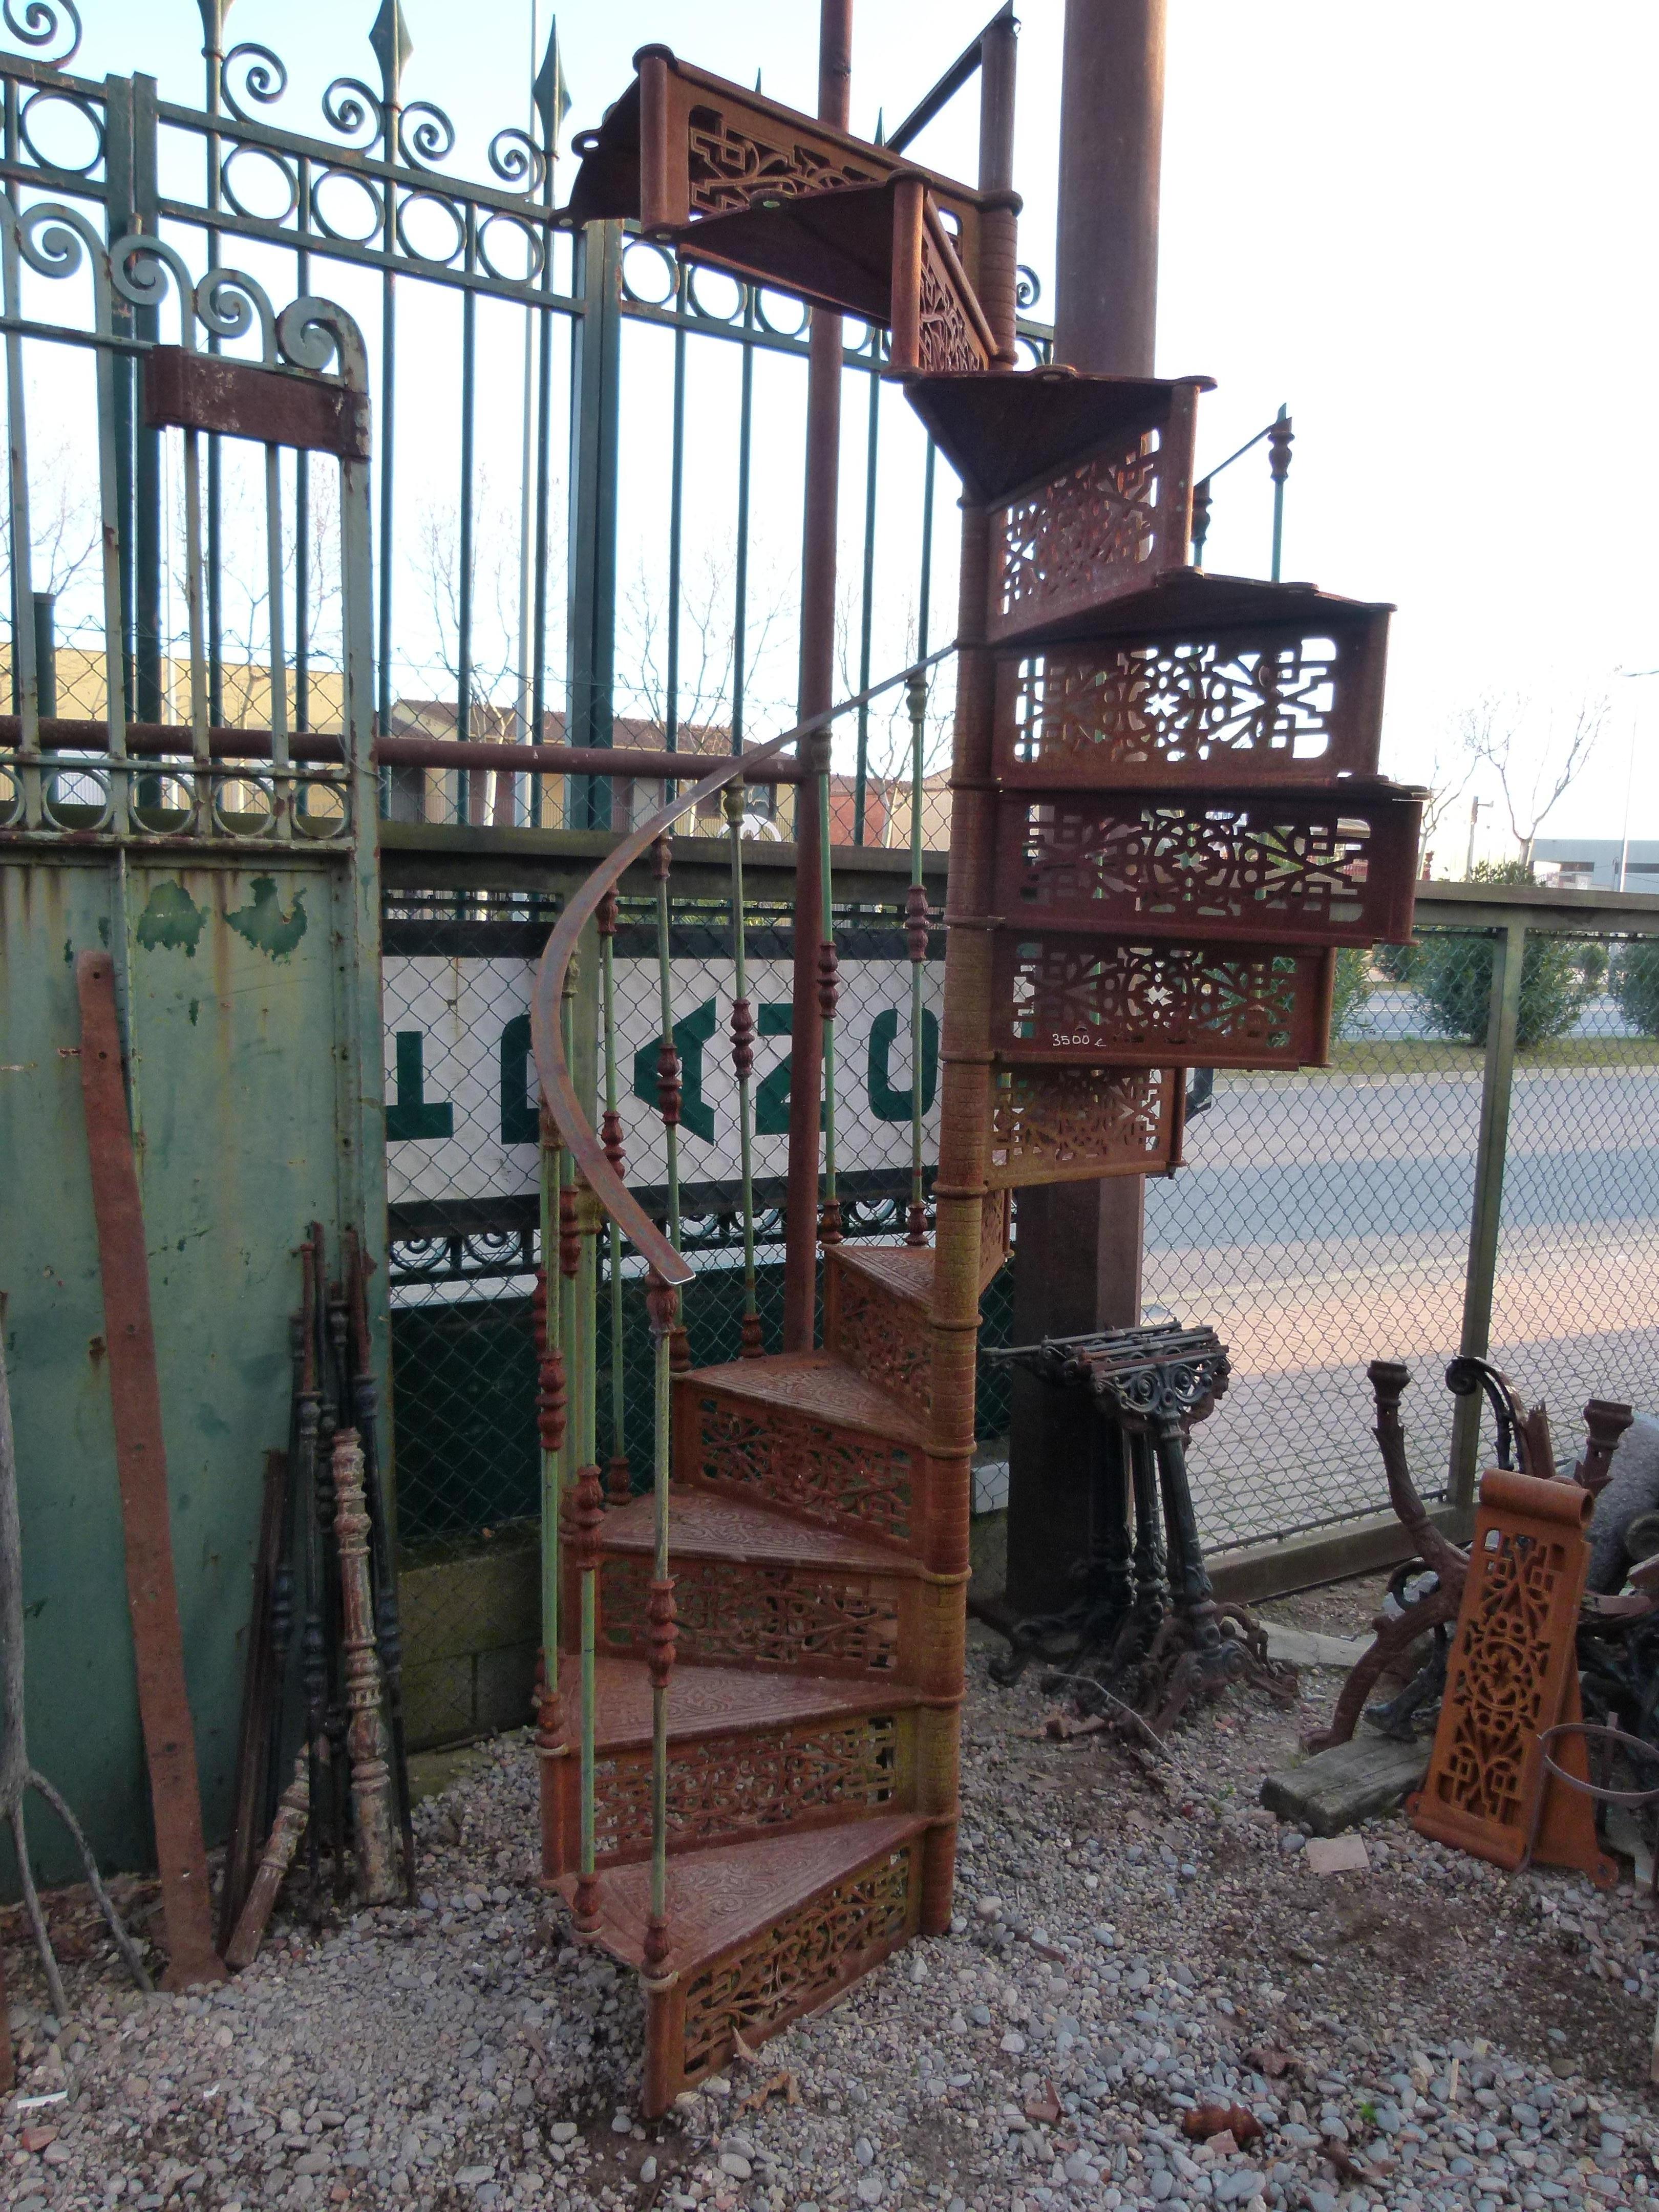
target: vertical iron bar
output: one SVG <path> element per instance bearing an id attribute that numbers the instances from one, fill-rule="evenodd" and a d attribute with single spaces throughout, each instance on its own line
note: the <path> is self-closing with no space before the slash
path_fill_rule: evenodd
<path id="1" fill-rule="evenodd" d="M 926 659 L 928 650 L 934 519 L 937 447 L 931 435 L 927 442 L 924 477 L 924 513 L 918 600 L 916 659 Z"/>
<path id="2" fill-rule="evenodd" d="M 810 1350 L 814 1334 L 817 1291 L 818 1160 L 823 1030 L 816 994 L 823 889 L 821 855 L 828 830 L 826 790 L 830 738 L 824 730 L 797 747 L 803 774 L 796 795 L 795 834 L 797 867 L 793 928 L 783 1349 Z M 834 697 L 836 581 L 841 397 L 843 368 L 842 319 L 815 308 L 811 313 L 798 705 L 800 719 L 829 710 Z M 820 0 L 818 118 L 844 131 L 850 117 L 851 0 Z"/>
<path id="3" fill-rule="evenodd" d="M 730 854 L 731 907 L 734 966 L 734 1000 L 731 1020 L 733 1065 L 738 1088 L 738 1118 L 744 1266 L 742 1351 L 744 1357 L 759 1357 L 763 1348 L 757 1307 L 752 1161 L 753 1118 L 751 1088 L 756 1023 L 748 997 L 741 829 L 744 798 L 740 784 L 727 787 L 724 799 Z"/>
<path id="4" fill-rule="evenodd" d="M 536 456 L 535 529 L 530 739 L 538 744 L 546 738 L 546 657 L 550 513 L 551 404 L 553 313 L 550 307 L 544 304 L 533 312 L 538 326 L 538 394 L 536 406 Z M 539 289 L 544 295 L 550 295 L 553 288 L 554 234 L 550 222 L 555 193 L 553 150 L 550 140 L 544 173 L 544 206 L 550 221 L 543 234 L 543 257 Z M 530 779 L 529 812 L 531 825 L 540 827 L 544 820 L 545 796 L 543 775 L 538 771 Z"/>
<path id="5" fill-rule="evenodd" d="M 672 752 L 678 750 L 678 709 L 683 544 L 683 515 L 686 368 L 686 331 L 678 325 L 674 335 L 666 658 L 665 748 Z M 678 313 L 685 313 L 690 270 L 677 262 L 675 304 Z M 672 803 L 678 787 L 672 783 L 664 787 L 664 804 Z"/>
<path id="6" fill-rule="evenodd" d="M 310 538 L 309 453 L 304 449 L 295 450 L 295 693 L 294 726 L 300 732 L 311 729 L 309 586 Z M 309 156 L 301 155 L 296 165 L 298 199 L 297 224 L 302 235 L 309 229 L 311 177 Z M 310 254 L 303 247 L 296 255 L 296 284 L 299 295 L 310 293 Z"/>
<path id="7" fill-rule="evenodd" d="M 928 911 L 923 881 L 922 804 L 924 774 L 924 735 L 927 679 L 920 670 L 911 676 L 906 690 L 912 730 L 910 883 L 907 901 L 907 948 L 910 962 L 911 1136 L 911 1188 L 907 1224 L 907 1243 L 918 1247 L 925 1242 L 926 1219 L 923 1149 L 924 1087 L 924 1026 L 923 977 L 928 945 Z"/>
<path id="8" fill-rule="evenodd" d="M 657 885 L 658 954 L 660 1024 L 659 1054 L 659 1103 L 665 1124 L 669 1240 L 678 1251 L 681 1240 L 678 1128 L 681 1104 L 681 1076 L 672 1018 L 671 949 L 672 906 L 669 883 L 672 863 L 672 842 L 667 836 L 658 838 L 653 852 Z"/>
<path id="9" fill-rule="evenodd" d="M 190 704 L 192 753 L 198 767 L 195 785 L 198 828 L 205 831 L 211 829 L 212 797 L 208 713 L 208 673 L 204 637 L 204 538 L 201 496 L 200 432 L 187 428 L 182 434 L 185 497 L 187 622 L 190 664 Z"/>
<path id="10" fill-rule="evenodd" d="M 380 391 L 376 430 L 380 466 L 380 504 L 379 716 L 380 733 L 391 734 L 392 723 L 393 563 L 394 535 L 396 298 L 392 260 L 397 250 L 397 191 L 392 174 L 398 158 L 400 75 L 403 63 L 394 24 L 383 62 L 382 157 L 389 173 L 382 183 L 381 247 L 388 260 L 382 276 Z M 387 768 L 380 774 L 380 802 L 382 814 L 390 812 L 391 771 Z"/>
<path id="11" fill-rule="evenodd" d="M 541 1644 L 543 1660 L 544 1736 L 556 1737 L 559 1680 L 560 1525 L 562 1501 L 559 1462 L 566 1416 L 558 1395 L 568 1373 L 563 1364 L 559 1219 L 563 1152 L 544 1101 L 539 1112 L 540 1142 L 538 1191 L 539 1256 L 543 1297 L 542 1344 L 537 1347 L 543 1369 L 538 1434 L 541 1484 Z"/>
<path id="12" fill-rule="evenodd" d="M 103 515 L 105 528 L 115 526 L 118 586 L 119 694 L 125 717 L 133 714 L 133 501 L 136 358 L 124 353 L 113 362 L 112 423 L 116 470 L 114 513 Z M 133 229 L 133 111 L 130 81 L 112 76 L 105 78 L 106 243 Z M 15 163 L 18 159 L 15 81 L 8 79 L 5 88 L 6 158 Z M 118 298 L 112 300 L 112 332 L 122 339 L 133 332 L 131 305 Z M 111 664 L 109 700 L 116 697 L 116 665 Z"/>
<path id="13" fill-rule="evenodd" d="M 284 773 L 289 763 L 288 675 L 285 636 L 280 448 L 275 445 L 265 446 L 266 507 L 270 629 L 270 725 L 271 735 L 272 787 L 277 840 L 289 841 L 292 836 L 296 786 Z"/>
<path id="14" fill-rule="evenodd" d="M 1283 526 L 1285 482 L 1291 460 L 1291 450 L 1294 436 L 1287 406 L 1282 403 L 1268 434 L 1269 460 L 1273 485 L 1273 512 L 1271 568 L 1271 581 L 1279 582 L 1281 579 Z"/>
<path id="15" fill-rule="evenodd" d="M 869 688 L 872 653 L 875 539 L 874 522 L 877 507 L 880 379 L 878 373 L 881 331 L 873 325 L 869 335 L 868 410 L 858 690 Z M 865 702 L 858 709 L 857 738 L 852 843 L 861 846 L 866 841 L 866 812 L 868 773 L 869 704 Z"/>
<path id="16" fill-rule="evenodd" d="M 677 1294 L 654 1279 L 647 1297 L 652 1318 L 653 1369 L 653 1577 L 648 1611 L 649 1677 L 652 1687 L 652 1856 L 649 1916 L 643 1957 L 648 1976 L 661 1977 L 671 1948 L 665 1917 L 668 1808 L 668 1689 L 674 1650 L 673 1584 L 669 1574 L 672 1369 Z"/>
<path id="17" fill-rule="evenodd" d="M 580 746 L 609 746 L 612 740 L 619 415 L 620 279 L 622 224 L 607 222 L 586 224 L 578 245 L 582 317 L 577 334 L 577 367 L 572 397 L 569 685 L 569 741 Z M 609 777 L 580 776 L 568 781 L 567 821 L 569 827 L 602 829 L 611 826 L 611 782 Z"/>
<path id="18" fill-rule="evenodd" d="M 1460 1348 L 1460 1355 L 1484 1359 L 1488 1356 L 1527 934 L 1524 918 L 1511 920 L 1493 940 L 1488 1022 Z M 1474 1502 L 1483 1398 L 1479 1392 L 1455 1400 L 1448 1494 L 1449 1504 L 1467 1516 Z"/>
<path id="19" fill-rule="evenodd" d="M 207 720 L 215 726 L 223 725 L 222 604 L 222 459 L 221 438 L 211 432 L 207 435 L 206 608 L 208 668 Z M 217 116 L 221 105 L 222 55 L 221 46 L 224 7 L 222 0 L 204 15 L 208 33 L 204 47 L 206 107 L 210 115 Z M 216 132 L 204 134 L 205 203 L 210 213 L 217 212 L 221 204 L 220 141 Z M 219 266 L 219 237 L 216 224 L 205 225 L 205 265 L 210 276 Z M 218 335 L 209 332 L 208 350 L 215 356 L 222 350 Z"/>
<path id="20" fill-rule="evenodd" d="M 15 325 L 21 316 L 18 234 L 9 216 L 3 230 L 4 301 L 9 327 L 5 335 L 8 438 L 9 547 L 11 583 L 11 641 L 16 711 L 21 718 L 20 750 L 26 762 L 40 753 L 40 705 L 33 617 L 32 540 L 29 511 L 24 368 L 21 336 Z M 41 817 L 41 781 L 39 768 L 25 765 L 21 771 L 26 826 L 38 826 Z"/>
<path id="21" fill-rule="evenodd" d="M 612 1218 L 607 1221 L 611 1404 L 611 1449 L 607 1471 L 607 1498 L 612 1505 L 626 1504 L 631 1494 L 631 1469 L 626 1447 L 622 1233 Z M 619 1107 L 617 1054 L 614 943 L 617 918 L 617 894 L 608 892 L 596 916 L 601 960 L 601 1035 L 604 1105 L 602 1137 L 607 1160 L 620 1180 L 624 1176 L 625 1157 Z"/>
<path id="22" fill-rule="evenodd" d="M 741 345 L 741 367 L 736 556 L 735 560 L 732 702 L 731 723 L 732 750 L 735 755 L 743 751 L 746 657 L 746 611 L 748 577 L 754 348 L 747 335 Z M 744 331 L 752 328 L 755 316 L 755 287 L 747 285 L 744 295 Z"/>
<path id="23" fill-rule="evenodd" d="M 465 741 L 471 737 L 473 533 L 474 403 L 476 363 L 476 294 L 470 286 L 464 291 L 462 305 L 462 366 L 458 623 L 456 736 Z M 472 771 L 459 771 L 457 776 L 457 821 L 464 824 L 471 819 Z"/>
<path id="24" fill-rule="evenodd" d="M 826 768 L 819 775 L 819 861 L 822 904 L 818 990 L 822 1026 L 823 1168 L 823 1197 L 820 1222 L 820 1241 L 826 1245 L 842 1242 L 842 1228 L 837 1194 L 835 1026 L 837 996 L 836 956 L 834 936 L 829 775 Z"/>
<path id="25" fill-rule="evenodd" d="M 135 419 L 135 719 L 163 720 L 161 676 L 161 604 L 162 549 L 161 542 L 161 432 L 143 423 L 141 404 Z M 153 234 L 159 227 L 156 167 L 156 82 L 154 77 L 136 74 L 132 80 L 134 155 L 133 194 L 135 226 Z M 133 310 L 133 333 L 137 339 L 154 343 L 159 336 L 159 313 L 153 306 Z"/>

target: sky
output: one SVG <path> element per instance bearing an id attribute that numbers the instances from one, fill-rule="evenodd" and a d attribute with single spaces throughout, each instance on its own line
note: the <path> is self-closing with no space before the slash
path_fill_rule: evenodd
<path id="1" fill-rule="evenodd" d="M 1630 781 L 1632 835 L 1659 836 L 1659 684 L 1620 674 L 1659 667 L 1651 518 L 1659 490 L 1653 397 L 1651 85 L 1659 75 L 1659 15 L 1648 0 L 1605 0 L 1568 14 L 1522 0 L 1170 0 L 1157 368 L 1216 377 L 1199 421 L 1200 472 L 1288 404 L 1297 435 L 1286 501 L 1285 575 L 1396 605 L 1383 765 L 1402 778 L 1444 781 L 1465 714 L 1492 699 L 1528 774 L 1585 702 L 1606 702 L 1604 730 L 1584 774 L 1548 818 L 1546 836 L 1618 836 Z M 558 15 L 573 131 L 592 123 L 629 80 L 633 50 L 653 40 L 802 107 L 815 99 L 816 9 L 750 0 L 568 0 Z M 404 96 L 439 100 L 458 125 L 457 167 L 474 164 L 489 132 L 523 113 L 532 0 L 404 0 L 414 49 Z M 988 0 L 860 0 L 854 11 L 853 128 L 894 124 L 979 27 Z M 1029 0 L 1021 15 L 1017 180 L 1025 198 L 1020 255 L 1048 284 L 1052 262 L 1063 0 Z M 307 128 L 327 76 L 375 73 L 366 36 L 377 0 L 234 0 L 228 35 L 277 46 L 295 76 L 285 113 Z M 198 11 L 190 0 L 89 0 L 78 72 L 149 66 L 174 97 L 194 98 L 200 79 Z M 641 441 L 624 491 L 623 569 L 650 596 L 663 370 L 641 358 L 630 397 Z M 1258 453 L 1219 480 L 1207 558 L 1212 568 L 1265 573 L 1271 507 L 1265 460 Z M 773 688 L 785 692 L 799 509 L 786 503 L 758 529 L 758 571 L 774 585 Z M 798 423 L 782 391 L 763 401 L 758 483 L 784 483 L 798 464 Z M 917 143 L 919 158 L 970 175 L 975 125 L 969 96 Z M 883 496 L 908 513 L 920 446 L 883 412 Z M 729 527 L 727 476 L 715 435 L 698 443 L 712 546 Z M 862 403 L 848 397 L 847 493 L 862 486 Z M 490 422 L 513 421 L 514 352 L 502 339 Z M 726 424 L 732 397 L 716 374 L 698 404 Z M 883 650 L 900 650 L 902 619 L 884 591 Z M 1480 849 L 1500 852 L 1501 808 L 1484 820 Z M 513 473 L 505 442 L 491 464 L 497 479 Z M 1450 844 L 1467 838 L 1468 793 Z"/>

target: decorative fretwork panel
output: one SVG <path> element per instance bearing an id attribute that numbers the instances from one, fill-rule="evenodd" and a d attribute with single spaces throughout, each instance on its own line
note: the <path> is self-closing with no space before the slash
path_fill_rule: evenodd
<path id="1" fill-rule="evenodd" d="M 931 1410 L 930 1356 L 927 1313 L 915 1303 L 897 1297 L 849 1268 L 841 1271 L 836 1293 L 835 1350 L 856 1370 L 923 1416 Z"/>
<path id="2" fill-rule="evenodd" d="M 1195 784 L 1335 781 L 1339 775 L 1374 775 L 1381 737 L 1381 659 L 1386 615 L 1366 611 L 1362 618 L 1319 632 L 1292 629 L 1095 645 L 1004 659 L 999 670 L 995 765 L 1005 783 L 1104 787 L 1146 782 Z"/>
<path id="3" fill-rule="evenodd" d="M 878 1715 L 793 1729 L 674 1745 L 669 1768 L 668 1830 L 670 1850 L 717 1842 L 750 1839 L 837 1811 L 854 1818 L 891 1808 L 898 1789 L 900 1728 L 896 1717 Z M 596 1776 L 596 1851 L 617 1863 L 648 1853 L 651 1836 L 651 1764 L 647 1753 L 599 1762 Z"/>
<path id="4" fill-rule="evenodd" d="M 958 272 L 951 268 L 927 223 L 923 229 L 921 262 L 918 366 L 923 373 L 975 372 L 988 368 L 988 352 L 963 303 Z"/>
<path id="5" fill-rule="evenodd" d="M 915 1455 L 905 1446 L 830 1425 L 781 1406 L 770 1406 L 760 1418 L 715 1395 L 700 1395 L 696 1401 L 696 1457 L 689 1474 L 701 1482 L 794 1510 L 805 1518 L 830 1527 L 850 1527 L 905 1543 L 911 1534 L 914 1488 L 918 1471 Z"/>
<path id="6" fill-rule="evenodd" d="M 690 206 L 697 214 L 718 215 L 747 208 L 757 202 L 799 198 L 883 181 L 879 169 L 848 155 L 830 140 L 775 129 L 756 129 L 754 116 L 732 117 L 724 103 L 698 102 L 688 111 L 687 139 Z"/>
<path id="7" fill-rule="evenodd" d="M 896 1602 L 863 1578 L 847 1578 L 820 1571 L 677 1557 L 673 1563 L 678 1660 L 689 1662 L 736 1663 L 842 1673 L 891 1673 L 896 1666 L 899 1626 Z M 647 1611 L 652 1571 L 648 1559 L 632 1556 L 607 1558 L 600 1573 L 600 1633 L 603 1648 L 618 1655 L 645 1656 L 649 1645 Z"/>
<path id="8" fill-rule="evenodd" d="M 1328 799 L 1275 796 L 1156 800 L 1093 793 L 1005 799 L 1000 807 L 997 910 L 1049 927 L 1099 929 L 1159 927 L 1193 935 L 1267 937 L 1362 945 L 1409 938 L 1420 806 L 1411 794 L 1370 793 Z"/>
<path id="9" fill-rule="evenodd" d="M 1462 1634 L 1448 1695 L 1455 1717 L 1437 1779 L 1436 1795 L 1473 1818 L 1505 1827 L 1518 1826 L 1528 1811 L 1522 1789 L 1540 1729 L 1554 1722 L 1543 1708 L 1551 1658 L 1551 1627 L 1566 1561 L 1562 1542 L 1541 1543 L 1526 1534 L 1509 1534 L 1480 1564 L 1480 1592 L 1471 1619 Z"/>
<path id="10" fill-rule="evenodd" d="M 801 2013 L 867 1969 L 875 1953 L 902 1942 L 915 1924 L 916 1846 L 892 1852 L 884 1863 L 830 1889 L 777 1921 L 769 1929 L 723 1960 L 691 1978 L 685 1991 L 682 2072 L 691 2080 L 724 2059 L 738 2038 L 757 2044 L 785 2018 Z"/>
<path id="11" fill-rule="evenodd" d="M 1005 1058 L 1119 1066 L 1198 1065 L 1273 1068 L 1322 1063 L 1328 1057 L 1333 954 L 1311 949 L 1174 944 L 1132 939 L 1023 938 L 1008 932 L 999 940 L 992 1026 L 993 1048 Z"/>
<path id="12" fill-rule="evenodd" d="M 1109 595 L 1140 580 L 1158 548 L 1161 435 L 1150 428 L 1120 449 L 1092 457 L 1039 490 L 997 511 L 994 519 L 996 559 L 994 615 L 1006 623 L 1045 611 L 1048 604 Z"/>
<path id="13" fill-rule="evenodd" d="M 1164 1172 L 1170 1164 L 1180 1087 L 1175 1071 L 1164 1068 L 1121 1069 L 1060 1066 L 1015 1066 L 994 1071 L 990 1181 L 994 1188 L 1011 1188 L 1048 1182 Z"/>

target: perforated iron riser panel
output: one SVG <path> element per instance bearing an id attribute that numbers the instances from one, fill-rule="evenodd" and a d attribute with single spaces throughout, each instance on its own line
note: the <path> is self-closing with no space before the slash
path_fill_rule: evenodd
<path id="1" fill-rule="evenodd" d="M 1333 955 L 1313 948 L 1184 945 L 1146 939 L 1017 933 L 1012 930 L 997 934 L 991 1030 L 992 1049 L 1007 1061 L 1132 1066 L 1169 1064 L 1285 1070 L 1322 1063 L 1328 1058 Z"/>
<path id="2" fill-rule="evenodd" d="M 999 805 L 994 910 L 1035 928 L 1166 932 L 1184 938 L 1245 939 L 1364 946 L 1409 936 L 1421 805 L 1405 796 L 1331 797 L 1265 793 L 1257 797 L 1160 798 L 1087 793 L 1004 795 Z"/>
<path id="3" fill-rule="evenodd" d="M 925 1841 L 918 1837 L 864 1871 L 848 1876 L 781 1918 L 765 1932 L 648 1998 L 646 2110 L 661 2112 L 683 2088 L 693 2087 L 726 2063 L 739 2035 L 751 2046 L 857 1980 L 918 1932 Z"/>
<path id="4" fill-rule="evenodd" d="M 935 1716 L 902 1711 L 837 1717 L 789 1727 L 761 1729 L 672 1747 L 669 1768 L 669 1850 L 674 1855 L 716 1844 L 761 1840 L 915 1808 L 919 1745 Z M 600 1869 L 650 1857 L 652 1761 L 645 1747 L 598 1762 L 596 1772 L 596 1856 Z M 579 1764 L 573 1756 L 558 1762 L 560 1797 L 553 1864 L 543 1869 L 548 1880 L 574 1870 L 579 1863 Z"/>
<path id="5" fill-rule="evenodd" d="M 989 1176 L 993 1188 L 1016 1188 L 1048 1182 L 1158 1174 L 1168 1168 L 1172 1152 L 1174 1114 L 1180 1078 L 1177 1071 L 1162 1068 L 1129 1069 L 1030 1066 L 992 1072 L 993 1113 Z"/>
<path id="6" fill-rule="evenodd" d="M 832 1263 L 826 1270 L 825 1344 L 859 1373 L 892 1396 L 897 1404 L 923 1422 L 932 1412 L 931 1352 L 927 1311 L 915 1302 L 897 1296 L 862 1273 Z"/>
<path id="7" fill-rule="evenodd" d="M 915 1679 L 919 1600 L 929 1587 L 907 1577 L 882 1577 L 831 1569 L 683 1558 L 670 1561 L 675 1584 L 677 1663 L 740 1665 L 865 1680 Z M 600 1572 L 599 1649 L 615 1656 L 643 1658 L 647 1655 L 646 1610 L 652 1571 L 649 1559 L 630 1555 L 605 1559 Z"/>
<path id="8" fill-rule="evenodd" d="M 1163 571 L 1185 565 L 1191 509 L 1194 394 L 1176 392 L 1166 420 L 1121 434 L 1121 441 L 1069 466 L 1053 480 L 990 511 L 991 575 L 985 636 L 995 645 L 1086 614 L 1149 583 Z"/>
<path id="9" fill-rule="evenodd" d="M 1374 777 L 1379 754 L 1387 617 L 1366 612 L 1314 629 L 1304 626 L 1072 645 L 998 656 L 994 749 L 994 772 L 1004 787 L 1098 789 L 1155 785 L 1161 793 L 1265 785 L 1332 787 L 1342 777 Z"/>
<path id="10" fill-rule="evenodd" d="M 678 1431 L 675 1455 L 675 1478 L 720 1495 L 782 1509 L 814 1525 L 890 1544 L 908 1553 L 919 1553 L 926 1456 L 909 1447 L 835 1425 L 779 1404 L 762 1405 L 683 1382 L 676 1385 Z"/>

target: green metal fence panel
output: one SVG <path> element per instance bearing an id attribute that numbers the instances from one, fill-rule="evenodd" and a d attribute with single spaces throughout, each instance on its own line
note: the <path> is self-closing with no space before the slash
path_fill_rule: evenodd
<path id="1" fill-rule="evenodd" d="M 325 1223 L 334 1252 L 348 1206 L 337 1104 L 338 945 L 354 892 L 349 869 L 262 854 L 256 864 L 90 860 L 0 854 L 0 1155 L 14 1166 L 0 1200 L 0 1270 L 18 1451 L 24 1549 L 29 1738 L 109 1863 L 139 1866 L 149 1861 L 148 1798 L 138 1724 L 106 1368 L 104 1315 L 78 1069 L 77 953 L 125 943 L 124 998 L 172 1506 L 173 1540 L 207 1833 L 222 1835 L 228 1808 L 264 1453 L 287 1448 L 290 1378 L 288 1320 L 299 1298 L 296 1249 L 311 1219 Z M 30 1839 L 46 1875 L 70 1878 L 79 1868 L 52 1819 L 30 1807 Z"/>

